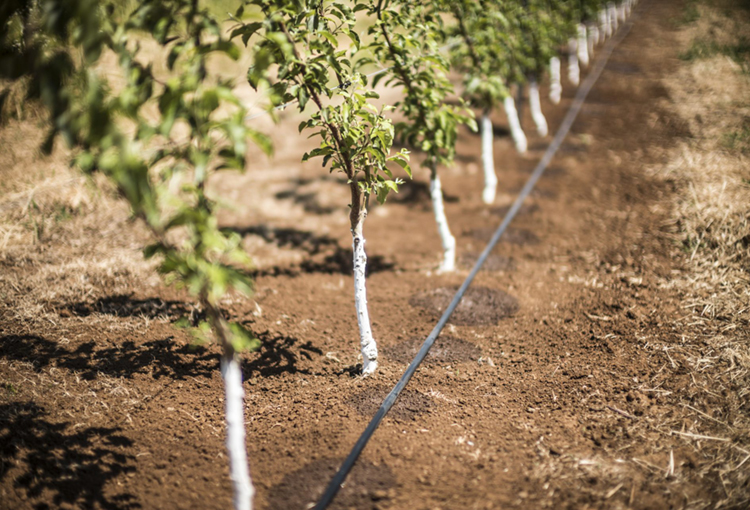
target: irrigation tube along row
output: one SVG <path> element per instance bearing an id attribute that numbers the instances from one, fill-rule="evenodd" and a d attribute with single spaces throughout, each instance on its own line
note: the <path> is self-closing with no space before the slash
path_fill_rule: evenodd
<path id="1" fill-rule="evenodd" d="M 410 380 L 424 359 L 478 272 L 521 207 L 523 203 L 535 186 L 566 137 L 578 115 L 587 96 L 603 70 L 615 47 L 626 37 L 633 25 L 635 15 L 624 24 L 618 34 L 607 42 L 600 55 L 596 65 L 578 89 L 573 102 L 555 136 L 527 182 L 467 277 L 458 290 L 447 308 L 396 385 L 387 396 L 374 416 L 329 484 L 313 510 L 324 510 L 329 506 L 373 434 Z"/>

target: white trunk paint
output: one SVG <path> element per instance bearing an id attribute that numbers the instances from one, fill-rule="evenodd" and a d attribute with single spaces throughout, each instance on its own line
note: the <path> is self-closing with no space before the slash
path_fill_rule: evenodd
<path id="1" fill-rule="evenodd" d="M 590 60 L 593 59 L 595 47 L 598 42 L 599 38 L 599 28 L 593 25 L 588 28 L 588 48 L 589 56 Z"/>
<path id="2" fill-rule="evenodd" d="M 525 134 L 522 129 L 516 108 L 514 98 L 508 95 L 503 102 L 505 111 L 508 118 L 511 135 L 514 141 L 516 149 L 520 153 L 526 153 L 528 144 Z"/>
<path id="3" fill-rule="evenodd" d="M 617 8 L 615 4 L 611 2 L 607 4 L 608 15 L 608 19 L 610 26 L 610 30 L 613 35 L 617 31 L 618 27 L 617 12 Z"/>
<path id="4" fill-rule="evenodd" d="M 487 204 L 492 204 L 496 196 L 496 190 L 498 181 L 495 173 L 493 149 L 493 130 L 491 121 L 489 115 L 489 111 L 485 111 L 480 120 L 482 160 L 484 172 L 484 187 L 482 195 L 483 202 Z"/>
<path id="5" fill-rule="evenodd" d="M 577 28 L 578 33 L 577 48 L 577 52 L 578 59 L 581 65 L 585 67 L 589 65 L 589 56 L 587 34 L 586 26 L 583 24 L 579 24 Z"/>
<path id="6" fill-rule="evenodd" d="M 552 57 L 550 60 L 550 99 L 555 105 L 560 103 L 562 90 L 561 81 L 561 60 L 557 57 Z"/>
<path id="7" fill-rule="evenodd" d="M 435 167 L 433 168 L 430 183 L 430 192 L 432 200 L 433 208 L 439 234 L 443 248 L 443 259 L 438 272 L 451 272 L 455 270 L 456 252 L 456 240 L 450 231 L 445 213 L 440 179 Z"/>
<path id="8" fill-rule="evenodd" d="M 538 84 L 535 79 L 531 79 L 529 85 L 529 99 L 531 114 L 536 125 L 538 134 L 543 137 L 548 135 L 548 125 L 545 117 L 542 111 Z"/>
<path id="9" fill-rule="evenodd" d="M 580 71 L 577 53 L 577 40 L 574 38 L 570 38 L 568 44 L 568 80 L 575 86 L 579 85 L 580 81 Z"/>
<path id="10" fill-rule="evenodd" d="M 612 35 L 611 26 L 609 22 L 609 17 L 606 8 L 598 12 L 599 25 L 600 35 L 600 42 L 603 42 Z"/>
<path id="11" fill-rule="evenodd" d="M 245 427 L 243 399 L 244 395 L 240 363 L 236 356 L 225 356 L 221 357 L 221 370 L 225 387 L 225 409 L 227 428 L 227 436 L 226 443 L 230 465 L 230 477 L 233 489 L 234 510 L 252 510 L 253 504 L 254 491 L 249 472 L 245 440 Z"/>
<path id="12" fill-rule="evenodd" d="M 619 23 L 623 23 L 625 22 L 627 18 L 626 11 L 626 7 L 625 3 L 621 3 L 621 4 L 617 6 L 617 15 Z"/>
<path id="13" fill-rule="evenodd" d="M 362 211 L 355 227 L 352 231 L 353 241 L 353 267 L 355 291 L 355 305 L 360 335 L 361 352 L 363 359 L 363 365 L 362 376 L 373 374 L 377 368 L 377 361 L 378 355 L 377 346 L 372 334 L 367 303 L 365 277 L 367 258 L 365 251 L 365 239 L 363 235 L 363 228 L 366 212 Z"/>

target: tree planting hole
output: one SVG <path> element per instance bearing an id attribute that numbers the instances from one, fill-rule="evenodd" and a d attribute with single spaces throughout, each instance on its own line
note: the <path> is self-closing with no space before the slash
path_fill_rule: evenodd
<path id="1" fill-rule="evenodd" d="M 475 345 L 462 339 L 447 335 L 441 335 L 436 340 L 425 358 L 424 363 L 430 365 L 438 365 L 471 361 L 476 361 L 482 354 L 481 350 Z M 383 353 L 392 360 L 402 363 L 410 363 L 414 358 L 423 344 L 425 339 L 424 337 L 414 337 L 395 345 L 384 348 Z"/>
<path id="2" fill-rule="evenodd" d="M 516 270 L 516 264 L 514 259 L 500 255 L 494 254 L 490 254 L 480 269 L 480 271 L 497 272 L 511 272 Z M 459 260 L 459 264 L 462 268 L 469 269 L 473 268 L 477 261 L 479 256 L 479 253 L 465 253 L 460 256 Z"/>
<path id="3" fill-rule="evenodd" d="M 454 325 L 479 325 L 496 324 L 501 320 L 514 314 L 519 308 L 517 300 L 503 291 L 481 287 L 472 287 L 467 290 L 449 320 Z M 457 287 L 445 287 L 414 294 L 410 300 L 410 304 L 425 311 L 436 318 L 440 317 L 450 303 L 457 290 Z"/>
<path id="4" fill-rule="evenodd" d="M 344 460 L 327 458 L 314 461 L 295 471 L 286 475 L 281 482 L 270 489 L 267 494 L 268 510 L 304 510 L 310 508 L 322 495 L 325 488 Z M 374 464 L 361 458 L 354 466 L 345 483 L 329 508 L 334 509 L 348 509 L 352 508 L 370 510 L 383 508 L 383 503 L 392 498 L 395 484 L 395 477 L 387 466 Z"/>
<path id="5" fill-rule="evenodd" d="M 631 62 L 625 62 L 611 61 L 607 63 L 606 69 L 617 73 L 629 75 L 640 74 L 642 69 L 636 64 Z"/>
<path id="6" fill-rule="evenodd" d="M 516 245 L 534 245 L 539 244 L 540 241 L 537 235 L 531 231 L 523 229 L 508 228 L 500 238 L 500 242 L 503 242 Z M 485 227 L 483 228 L 478 228 L 470 231 L 469 234 L 474 238 L 485 242 L 489 242 L 496 230 L 494 227 Z"/>
<path id="7" fill-rule="evenodd" d="M 400 421 L 408 421 L 413 420 L 418 416 L 430 410 L 434 405 L 432 400 L 427 396 L 415 390 L 409 389 L 404 389 L 395 403 L 389 412 L 387 416 Z M 385 398 L 391 390 L 391 388 L 385 387 L 369 387 L 359 393 L 353 395 L 346 400 L 347 404 L 353 407 L 357 412 L 370 419 L 377 411 Z"/>

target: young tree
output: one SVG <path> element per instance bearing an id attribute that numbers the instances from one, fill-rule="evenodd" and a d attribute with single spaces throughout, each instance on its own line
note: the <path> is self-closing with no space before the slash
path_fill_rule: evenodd
<path id="1" fill-rule="evenodd" d="M 519 69 L 517 73 L 519 79 L 529 83 L 529 98 L 531 114 L 540 136 L 546 136 L 548 132 L 548 126 L 542 110 L 538 82 L 544 74 L 546 63 L 556 56 L 559 41 L 554 37 L 558 21 L 555 11 L 551 9 L 548 0 L 528 0 L 522 5 L 513 5 L 506 7 L 504 15 L 510 22 L 513 27 L 511 40 L 513 44 L 510 49 L 513 53 L 516 64 Z M 562 91 L 559 85 L 559 68 L 558 66 L 557 81 L 557 95 Z"/>
<path id="2" fill-rule="evenodd" d="M 250 510 L 253 492 L 246 455 L 242 377 L 238 352 L 258 346 L 258 341 L 240 325 L 228 322 L 221 309 L 221 301 L 231 289 L 249 295 L 253 283 L 240 267 L 248 261 L 237 234 L 219 229 L 215 215 L 216 203 L 207 192 L 209 178 L 222 169 L 244 170 L 248 138 L 267 152 L 271 150 L 267 138 L 243 125 L 245 113 L 230 83 L 210 77 L 206 67 L 210 55 L 219 53 L 236 60 L 240 50 L 223 36 L 218 22 L 194 0 L 145 0 L 123 21 L 116 20 L 112 4 L 103 9 L 95 0 L 43 0 L 39 2 L 20 2 L 10 9 L 23 25 L 23 42 L 14 50 L 3 40 L 3 56 L 10 57 L 15 66 L 0 66 L 6 77 L 17 78 L 27 75 L 34 84 L 29 91 L 37 92 L 50 111 L 52 128 L 45 149 L 49 150 L 58 133 L 75 149 L 75 163 L 87 173 L 101 172 L 111 180 L 134 213 L 149 228 L 156 242 L 144 250 L 147 257 L 160 257 L 159 269 L 168 282 L 184 287 L 199 300 L 206 317 L 196 328 L 197 336 L 214 337 L 222 348 L 221 369 L 225 385 L 227 443 L 235 509 Z M 114 52 L 126 81 L 117 89 L 94 70 L 103 50 Z M 158 78 L 140 51 L 140 40 L 151 37 L 160 47 L 157 58 L 163 58 L 167 74 Z M 158 118 L 144 111 L 154 104 L 158 105 Z M 77 63 L 72 55 L 79 49 L 83 60 Z"/>
<path id="3" fill-rule="evenodd" d="M 476 131 L 476 126 L 471 112 L 448 104 L 445 99 L 453 93 L 453 88 L 447 77 L 448 63 L 438 50 L 438 38 L 443 30 L 440 14 L 432 1 L 379 0 L 371 3 L 369 12 L 376 20 L 368 32 L 374 37 L 368 48 L 388 71 L 377 76 L 376 80 L 385 78 L 388 85 L 396 85 L 403 89 L 404 97 L 394 105 L 406 119 L 395 124 L 395 136 L 424 153 L 425 158 L 422 164 L 430 170 L 430 192 L 436 221 L 443 248 L 443 259 L 439 269 L 442 273 L 455 270 L 456 242 L 450 231 L 444 209 L 440 177 L 438 173 L 438 165 L 452 165 L 459 124 L 467 124 Z"/>
<path id="4" fill-rule="evenodd" d="M 299 131 L 310 130 L 321 140 L 321 146 L 303 156 L 303 160 L 322 156 L 324 166 L 330 164 L 330 171 L 340 171 L 347 177 L 351 198 L 349 219 L 353 243 L 353 265 L 356 309 L 363 363 L 362 375 L 370 375 L 376 370 L 378 355 L 376 343 L 372 334 L 367 304 L 365 280 L 366 261 L 364 227 L 368 204 L 371 194 L 382 204 L 390 191 L 397 191 L 401 180 L 393 177 L 388 163 L 394 163 L 402 168 L 411 176 L 406 149 L 391 155 L 394 132 L 393 124 L 371 102 L 378 97 L 376 93 L 365 90 L 365 80 L 357 71 L 356 57 L 360 49 L 359 37 L 354 30 L 355 13 L 370 8 L 366 2 L 355 2 L 351 5 L 317 0 L 249 0 L 247 4 L 258 6 L 263 16 L 263 21 L 239 25 L 232 33 L 246 41 L 255 36 L 254 50 L 256 59 L 273 66 L 274 73 L 269 72 L 268 66 L 252 67 L 248 73 L 250 83 L 254 88 L 269 87 L 274 105 L 296 100 L 301 112 L 310 101 L 316 111 L 300 124 Z M 351 40 L 351 48 L 339 49 L 344 39 Z M 336 99 L 325 106 L 324 99 Z"/>
<path id="5" fill-rule="evenodd" d="M 459 37 L 463 43 L 452 48 L 452 63 L 464 78 L 465 94 L 469 99 L 470 104 L 482 110 L 482 114 L 479 127 L 482 138 L 482 157 L 485 180 L 483 199 L 485 203 L 493 203 L 496 195 L 497 179 L 494 168 L 493 141 L 493 133 L 490 115 L 492 111 L 498 104 L 502 104 L 507 115 L 513 139 L 517 150 L 523 154 L 527 148 L 527 140 L 520 123 L 514 100 L 510 93 L 508 77 L 516 71 L 510 51 L 509 22 L 495 2 L 466 0 L 453 1 L 445 0 L 443 8 L 454 16 L 456 24 L 450 34 Z"/>

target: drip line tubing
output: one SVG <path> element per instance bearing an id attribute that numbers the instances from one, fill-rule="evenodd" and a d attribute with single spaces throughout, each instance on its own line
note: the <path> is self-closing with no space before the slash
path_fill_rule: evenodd
<path id="1" fill-rule="evenodd" d="M 542 175 L 569 132 L 580 111 L 587 96 L 602 72 L 615 47 L 622 41 L 632 28 L 634 13 L 631 19 L 623 25 L 616 35 L 606 43 L 595 66 L 578 89 L 573 101 L 555 136 L 527 182 L 467 277 L 458 290 L 447 308 L 396 385 L 387 396 L 374 416 L 329 484 L 313 510 L 326 510 L 340 489 L 359 456 L 382 421 L 425 358 L 443 328 L 482 266 Z"/>

